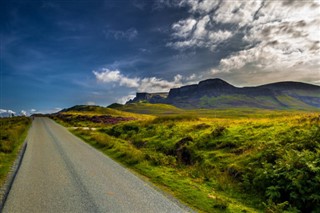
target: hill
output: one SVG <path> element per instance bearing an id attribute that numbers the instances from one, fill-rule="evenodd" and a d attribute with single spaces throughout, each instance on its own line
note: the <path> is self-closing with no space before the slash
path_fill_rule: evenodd
<path id="1" fill-rule="evenodd" d="M 197 84 L 189 85 L 178 88 L 172 88 L 168 94 L 161 93 L 137 93 L 137 96 L 133 99 L 126 103 L 129 104 L 141 102 L 152 103 L 161 103 L 170 104 L 180 108 L 192 109 L 195 108 L 258 108 L 267 109 L 311 109 L 320 108 L 320 88 L 319 86 L 298 82 L 280 82 L 253 87 L 236 87 L 228 83 L 221 79 L 209 79 L 200 82 Z"/>
<path id="2" fill-rule="evenodd" d="M 102 126 L 107 125 L 111 125 L 123 122 L 137 120 L 143 120 L 153 118 L 153 116 L 147 115 L 142 115 L 124 111 L 119 110 L 107 107 L 86 105 L 75 105 L 75 106 L 61 110 L 59 112 L 48 115 L 51 119 L 58 120 L 63 124 L 68 126 L 79 127 L 86 127 L 91 125 Z M 119 107 L 123 105 L 117 104 L 112 104 L 111 107 Z"/>

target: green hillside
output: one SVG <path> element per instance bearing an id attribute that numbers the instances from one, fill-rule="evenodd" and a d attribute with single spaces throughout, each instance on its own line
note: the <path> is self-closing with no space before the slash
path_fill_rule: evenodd
<path id="1" fill-rule="evenodd" d="M 133 104 L 128 104 L 121 106 L 119 106 L 115 109 L 128 112 L 130 112 L 142 114 L 161 115 L 180 114 L 185 112 L 185 110 L 181 109 L 171 105 L 165 104 L 160 104 L 142 103 L 131 103 Z"/>
<path id="2" fill-rule="evenodd" d="M 309 110 L 313 110 L 317 109 L 316 107 L 309 105 L 302 101 L 298 99 L 288 95 L 281 95 L 273 97 L 269 96 L 259 96 L 251 97 L 244 95 L 223 95 L 216 97 L 209 97 L 205 96 L 201 98 L 199 104 L 201 108 L 231 108 L 235 107 L 239 108 L 248 107 L 248 108 L 252 107 L 266 109 L 288 109 Z"/>

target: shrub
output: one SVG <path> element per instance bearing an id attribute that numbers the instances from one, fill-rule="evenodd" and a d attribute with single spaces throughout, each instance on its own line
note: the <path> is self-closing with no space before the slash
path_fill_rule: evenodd
<path id="1" fill-rule="evenodd" d="M 214 202 L 213 208 L 223 210 L 227 209 L 228 205 L 228 203 L 224 200 L 217 198 L 216 197 L 215 204 Z"/>
<path id="2" fill-rule="evenodd" d="M 131 131 L 137 133 L 139 132 L 139 126 L 135 124 L 125 124 L 122 126 L 122 130 L 125 132 L 127 132 Z"/>
<path id="3" fill-rule="evenodd" d="M 193 132 L 195 130 L 204 130 L 209 128 L 210 126 L 210 125 L 203 123 L 196 125 L 192 127 Z"/>
<path id="4" fill-rule="evenodd" d="M 212 131 L 211 136 L 214 137 L 218 137 L 222 136 L 226 129 L 227 128 L 223 126 L 219 126 L 217 127 Z"/>

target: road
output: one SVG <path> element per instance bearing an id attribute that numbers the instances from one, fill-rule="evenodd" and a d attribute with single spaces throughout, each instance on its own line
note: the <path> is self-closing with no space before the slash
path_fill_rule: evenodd
<path id="1" fill-rule="evenodd" d="M 20 168 L 14 182 L 4 207 L 3 212 L 25 213 L 30 212 L 34 213 L 49 212 L 55 213 L 60 212 L 137 212 L 141 213 L 146 212 L 186 212 L 185 208 L 168 198 L 145 182 L 100 152 L 96 150 L 73 135 L 65 128 L 47 118 L 35 118 L 27 138 L 28 145 Z"/>

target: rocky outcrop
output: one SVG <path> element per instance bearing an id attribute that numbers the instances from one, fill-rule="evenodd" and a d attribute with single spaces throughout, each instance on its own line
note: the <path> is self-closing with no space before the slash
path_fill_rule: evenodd
<path id="1" fill-rule="evenodd" d="M 168 94 L 169 93 L 149 93 L 143 92 L 145 93 L 136 93 L 136 97 L 132 100 L 130 100 L 125 104 L 140 102 L 158 103 L 163 103 L 166 98 L 167 98 Z"/>
<path id="2" fill-rule="evenodd" d="M 172 100 L 178 97 L 191 97 L 195 98 L 205 96 L 205 95 L 210 96 L 217 96 L 223 94 L 233 93 L 236 92 L 237 88 L 226 82 L 220 79 L 207 79 L 209 80 L 202 81 L 197 84 L 185 86 L 178 88 L 171 89 L 170 91 L 167 99 Z"/>

